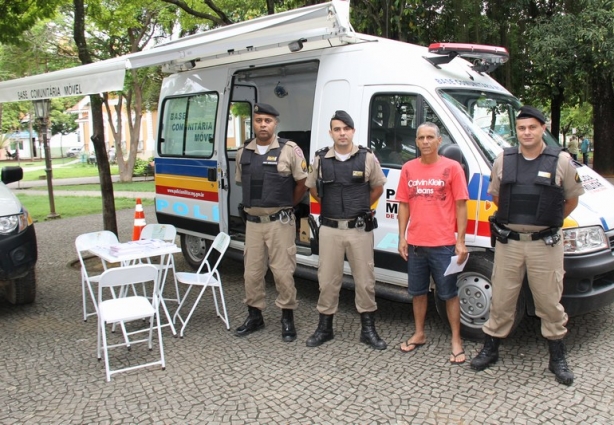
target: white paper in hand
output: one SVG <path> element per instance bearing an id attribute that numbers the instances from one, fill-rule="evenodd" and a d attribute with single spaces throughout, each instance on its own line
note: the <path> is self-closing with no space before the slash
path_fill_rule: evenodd
<path id="1" fill-rule="evenodd" d="M 458 257 L 459 256 L 455 256 L 451 257 L 451 261 L 445 272 L 444 271 L 444 276 L 457 273 L 462 271 L 467 262 L 469 257 L 469 252 L 467 256 L 467 257 L 463 263 L 457 265 Z"/>

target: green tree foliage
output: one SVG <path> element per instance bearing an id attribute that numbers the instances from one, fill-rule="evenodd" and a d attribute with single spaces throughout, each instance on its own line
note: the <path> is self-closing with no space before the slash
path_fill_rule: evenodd
<path id="1" fill-rule="evenodd" d="M 614 1 L 610 0 L 585 0 L 572 3 L 573 11 L 560 11 L 547 19 L 543 19 L 527 31 L 526 50 L 531 52 L 533 76 L 544 86 L 545 90 L 536 90 L 532 97 L 549 97 L 552 103 L 553 122 L 565 102 L 572 106 L 579 103 L 583 99 L 587 99 L 593 107 L 593 128 L 595 153 L 594 168 L 601 173 L 610 175 L 614 173 Z"/>
<path id="2" fill-rule="evenodd" d="M 0 43 L 13 44 L 22 44 L 25 40 L 22 36 L 24 32 L 30 29 L 40 20 L 54 16 L 59 6 L 66 3 L 66 0 L 3 0 L 0 4 Z"/>

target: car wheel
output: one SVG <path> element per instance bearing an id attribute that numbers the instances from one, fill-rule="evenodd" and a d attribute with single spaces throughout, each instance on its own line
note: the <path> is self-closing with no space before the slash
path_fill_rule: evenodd
<path id="1" fill-rule="evenodd" d="M 187 263 L 195 270 L 200 266 L 207 252 L 207 239 L 181 233 L 180 238 L 182 253 Z"/>
<path id="2" fill-rule="evenodd" d="M 5 294 L 8 301 L 12 304 L 16 305 L 29 304 L 34 302 L 36 295 L 36 282 L 35 271 L 33 268 L 23 277 L 11 280 L 7 285 Z"/>
<path id="3" fill-rule="evenodd" d="M 460 306 L 461 322 L 461 335 L 469 340 L 481 341 L 484 337 L 482 327 L 489 317 L 492 298 L 492 286 L 491 279 L 494 262 L 493 253 L 472 253 L 463 271 L 458 275 L 457 282 Z M 521 290 L 516 307 L 515 318 L 512 331 L 517 328 L 525 313 L 525 305 L 523 292 Z M 444 322 L 449 325 L 446 309 L 446 303 L 435 294 L 435 300 L 437 311 Z"/>

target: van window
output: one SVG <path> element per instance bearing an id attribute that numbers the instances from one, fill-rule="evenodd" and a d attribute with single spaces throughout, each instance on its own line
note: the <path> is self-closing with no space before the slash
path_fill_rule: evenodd
<path id="1" fill-rule="evenodd" d="M 438 125 L 443 139 L 443 144 L 452 143 L 449 133 L 438 116 L 422 96 L 403 93 L 381 93 L 373 96 L 371 101 L 369 125 L 369 147 L 376 155 L 383 166 L 389 168 L 401 168 L 406 161 L 416 158 L 419 154 L 416 144 L 416 129 L 422 122 L 429 121 Z"/>
<path id="2" fill-rule="evenodd" d="M 230 108 L 228 116 L 226 139 L 227 151 L 235 151 L 247 141 L 252 138 L 252 127 L 251 123 L 252 111 L 252 104 L 243 100 L 238 102 L 232 102 Z"/>
<path id="3" fill-rule="evenodd" d="M 218 93 L 204 93 L 200 94 L 164 99 L 162 113 L 162 120 L 158 150 L 160 156 L 177 156 L 210 158 L 213 154 L 214 148 L 215 127 L 218 102 Z"/>

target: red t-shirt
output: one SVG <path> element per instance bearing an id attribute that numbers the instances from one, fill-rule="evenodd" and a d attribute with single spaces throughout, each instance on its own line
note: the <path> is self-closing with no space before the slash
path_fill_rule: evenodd
<path id="1" fill-rule="evenodd" d="M 435 246 L 452 245 L 456 243 L 455 231 L 456 227 L 456 200 L 468 200 L 467 184 L 462 168 L 458 162 L 442 156 L 435 164 L 422 164 L 419 158 L 409 161 L 403 165 L 396 194 L 396 201 L 409 204 L 410 219 L 405 234 L 408 244 L 419 246 Z"/>

